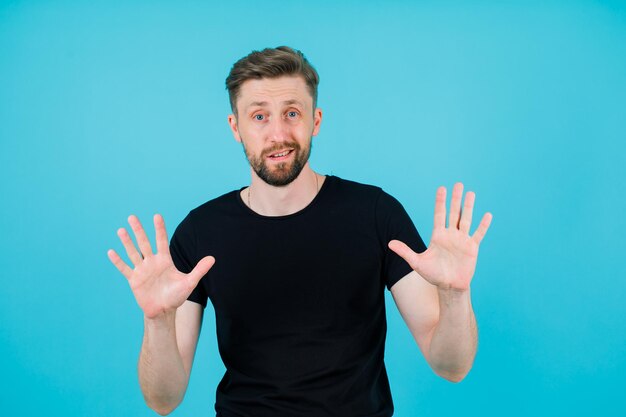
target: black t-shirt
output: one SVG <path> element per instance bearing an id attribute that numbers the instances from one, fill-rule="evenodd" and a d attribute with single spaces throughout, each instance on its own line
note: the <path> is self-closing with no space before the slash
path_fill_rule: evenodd
<path id="1" fill-rule="evenodd" d="M 203 256 L 212 255 L 217 261 L 188 299 L 206 306 L 208 298 L 214 306 L 219 351 L 227 371 L 217 388 L 215 407 L 219 417 L 239 416 L 392 416 L 393 406 L 384 360 L 386 325 L 384 291 L 411 271 L 407 263 L 387 248 L 387 243 L 393 239 L 402 240 L 417 252 L 423 252 L 426 247 L 406 212 L 398 201 L 377 187 L 328 176 L 314 200 L 302 210 L 291 215 L 272 217 L 262 216 L 247 208 L 236 190 L 208 202 L 191 211 L 174 232 L 170 246 L 175 265 L 183 272 L 189 272 Z"/>

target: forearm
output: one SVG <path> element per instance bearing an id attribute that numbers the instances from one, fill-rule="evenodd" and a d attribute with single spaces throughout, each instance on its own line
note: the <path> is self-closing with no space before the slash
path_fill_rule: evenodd
<path id="1" fill-rule="evenodd" d="M 173 312 L 156 319 L 150 319 L 144 318 L 144 337 L 138 365 L 139 381 L 147 405 L 161 415 L 169 414 L 182 401 L 188 382 L 188 375 L 184 368 L 183 363 L 176 339 L 175 317 L 177 313 Z"/>
<path id="2" fill-rule="evenodd" d="M 446 290 L 438 289 L 440 310 L 439 321 L 433 333 L 429 351 L 429 362 L 434 371 L 441 376 L 453 382 L 458 382 L 463 379 L 472 367 L 477 347 L 477 326 L 471 303 L 470 291 Z"/>

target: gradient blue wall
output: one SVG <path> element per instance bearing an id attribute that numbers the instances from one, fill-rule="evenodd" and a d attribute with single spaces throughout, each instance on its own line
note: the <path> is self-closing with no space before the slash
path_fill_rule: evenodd
<path id="1" fill-rule="evenodd" d="M 435 189 L 460 180 L 477 193 L 477 212 L 492 211 L 495 219 L 483 244 L 472 292 L 480 330 L 479 350 L 473 371 L 461 384 L 450 384 L 430 372 L 389 296 L 387 363 L 398 416 L 626 416 L 626 307 L 625 135 L 626 129 L 626 9 L 625 2 L 579 1 L 515 2 L 325 2 L 177 2 L 5 1 L 0 2 L 0 370 L 0 409 L 5 416 L 150 416 L 137 385 L 136 362 L 142 335 L 142 316 L 126 283 L 105 256 L 108 248 L 122 249 L 114 232 L 132 212 L 148 223 L 152 213 L 162 212 L 171 232 L 190 209 L 211 198 L 246 184 L 250 176 L 240 146 L 232 139 L 225 119 L 229 111 L 223 82 L 233 62 L 253 49 L 286 44 L 302 49 L 321 74 L 319 101 L 325 115 L 321 133 L 315 140 L 311 165 L 321 172 L 382 186 L 403 203 L 427 242 L 430 236 Z M 224 370 L 216 349 L 212 313 L 209 307 L 186 400 L 173 416 L 213 415 L 214 390 Z"/>

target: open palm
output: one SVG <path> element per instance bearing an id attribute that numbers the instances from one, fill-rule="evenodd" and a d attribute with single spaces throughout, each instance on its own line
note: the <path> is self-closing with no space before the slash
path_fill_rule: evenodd
<path id="1" fill-rule="evenodd" d="M 389 247 L 400 256 L 421 276 L 432 284 L 443 289 L 467 290 L 474 274 L 480 243 L 488 229 L 493 216 L 489 213 L 485 214 L 473 235 L 469 235 L 475 198 L 475 194 L 471 191 L 466 194 L 462 211 L 461 202 L 463 194 L 463 184 L 457 183 L 453 188 L 448 225 L 446 228 L 446 187 L 439 187 L 436 197 L 433 233 L 427 250 L 421 253 L 417 253 L 410 249 L 405 243 L 395 240 L 389 241 Z"/>
<path id="2" fill-rule="evenodd" d="M 212 257 L 208 256 L 200 260 L 194 269 L 188 275 L 177 270 L 173 262 L 169 249 L 167 235 L 163 218 L 158 214 L 153 217 L 156 233 L 157 253 L 153 253 L 148 237 L 136 216 L 130 216 L 128 220 L 135 235 L 140 252 L 137 250 L 128 233 L 123 227 L 118 230 L 118 235 L 124 246 L 127 254 L 135 268 L 129 267 L 114 250 L 109 250 L 108 255 L 110 260 L 127 279 L 138 304 L 147 318 L 153 318 L 164 312 L 178 308 L 188 297 L 201 279 L 213 265 L 216 260 Z"/>

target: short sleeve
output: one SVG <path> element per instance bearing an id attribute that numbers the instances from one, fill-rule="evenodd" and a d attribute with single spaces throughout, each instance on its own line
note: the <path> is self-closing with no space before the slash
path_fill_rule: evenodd
<path id="1" fill-rule="evenodd" d="M 426 246 L 410 218 L 404 208 L 398 200 L 381 190 L 376 206 L 376 213 L 377 231 L 384 253 L 383 269 L 382 274 L 386 286 L 389 291 L 395 283 L 412 271 L 408 263 L 394 252 L 388 248 L 388 243 L 392 240 L 396 239 L 401 241 L 408 245 L 413 251 L 420 253 L 426 250 Z"/>
<path id="2" fill-rule="evenodd" d="M 180 271 L 184 273 L 189 273 L 195 266 L 199 260 L 196 255 L 197 251 L 197 240 L 190 212 L 183 220 L 176 229 L 170 241 L 170 251 L 175 267 Z M 206 308 L 208 297 L 203 285 L 203 277 L 187 299 L 200 304 Z"/>

